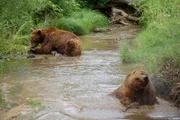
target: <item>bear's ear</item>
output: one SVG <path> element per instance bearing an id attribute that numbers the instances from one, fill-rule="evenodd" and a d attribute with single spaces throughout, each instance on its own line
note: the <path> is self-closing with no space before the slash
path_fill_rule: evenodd
<path id="1" fill-rule="evenodd" d="M 31 32 L 35 31 L 33 30 L 35 29 L 31 28 Z"/>
<path id="2" fill-rule="evenodd" d="M 128 80 L 131 75 L 132 74 L 128 74 L 125 78 L 125 80 Z"/>
<path id="3" fill-rule="evenodd" d="M 38 35 L 41 35 L 42 33 L 41 29 L 40 31 L 39 29 L 37 32 Z"/>
<path id="4" fill-rule="evenodd" d="M 134 70 L 131 74 L 133 74 L 131 75 L 135 74 L 136 70 Z"/>

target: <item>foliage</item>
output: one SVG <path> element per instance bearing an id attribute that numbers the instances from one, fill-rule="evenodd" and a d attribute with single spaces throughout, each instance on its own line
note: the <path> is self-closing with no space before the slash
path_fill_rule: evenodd
<path id="1" fill-rule="evenodd" d="M 79 4 L 74 0 L 69 0 L 71 1 L 67 0 L 51 0 L 54 4 L 58 5 L 62 10 L 63 15 L 66 15 L 72 13 L 72 12 L 80 9 L 80 4 Z"/>
<path id="2" fill-rule="evenodd" d="M 41 22 L 45 21 L 46 19 L 53 18 L 53 19 L 58 17 L 63 16 L 63 9 L 59 6 L 55 4 L 54 4 L 49 0 L 41 0 L 43 1 L 38 1 L 35 6 L 35 7 L 32 12 L 32 18 L 34 22 L 36 25 Z"/>
<path id="3" fill-rule="evenodd" d="M 1 42 L 0 47 L 0 56 L 5 57 L 8 55 L 19 53 L 21 54 L 21 50 L 22 51 L 26 50 L 28 42 L 27 41 L 27 36 L 28 38 L 29 31 L 32 26 L 32 14 L 34 14 L 30 11 L 33 11 L 35 3 L 28 0 L 26 2 L 22 0 L 15 1 L 11 0 L 7 1 L 3 0 L 1 0 L 2 3 L 0 7 L 1 7 L 1 11 L 4 11 L 0 13 L 0 21 L 2 21 L 0 24 L 0 31 L 2 35 L 0 37 Z M 22 41 L 22 45 L 21 43 Z"/>
<path id="4" fill-rule="evenodd" d="M 176 0 L 173 1 L 169 0 L 138 0 L 135 2 L 129 4 L 133 5 L 137 10 L 138 11 L 136 12 L 141 14 L 141 21 L 140 19 L 141 24 L 145 26 L 149 26 L 151 24 L 157 25 L 166 21 L 168 19 L 173 18 L 175 17 L 176 19 L 178 15 L 179 17 L 179 9 L 180 1 Z"/>
<path id="5" fill-rule="evenodd" d="M 121 52 L 120 57 L 123 63 L 131 63 L 133 60 L 134 59 L 130 57 L 132 57 L 132 55 L 130 55 L 130 49 L 128 45 L 123 45 L 125 46 L 121 49 L 120 50 Z"/>
<path id="6" fill-rule="evenodd" d="M 103 6 L 109 2 L 111 0 L 77 0 L 77 2 L 83 5 L 83 7 L 89 8 L 93 8 L 94 5 L 98 5 Z"/>
<path id="7" fill-rule="evenodd" d="M 0 108 L 3 107 L 4 108 L 8 108 L 6 107 L 10 106 L 10 104 L 4 101 L 3 96 L 2 90 L 0 90 Z M 1 85 L 0 87 L 1 89 Z M 1 116 L 1 115 L 0 114 L 0 116 Z"/>
<path id="8" fill-rule="evenodd" d="M 0 39 L 1 43 L 0 44 L 0 56 L 4 58 L 7 55 L 12 54 L 9 52 L 15 53 L 20 51 L 17 51 L 21 48 L 24 49 L 25 47 L 23 44 L 21 47 L 21 45 L 17 47 L 17 44 L 14 44 L 16 39 L 18 39 L 18 43 L 19 45 L 21 41 L 26 44 L 27 44 L 26 40 L 22 38 L 24 37 L 20 35 L 27 33 L 29 30 L 31 26 L 30 25 L 31 18 L 28 13 L 20 9 L 26 9 L 27 6 L 27 11 L 29 11 L 29 8 L 26 3 L 20 0 L 21 1 L 13 1 L 9 0 L 11 1 L 2 1 L 1 11 L 4 11 L 0 13 L 0 21 L 2 21 L 0 24 L 0 30 L 1 34 Z M 18 37 L 21 36 L 21 40 L 19 40 Z M 22 28 L 26 28 L 27 29 L 22 29 Z M 12 6 L 12 2 L 14 3 Z M 15 6 L 17 7 L 14 7 Z"/>
<path id="9" fill-rule="evenodd" d="M 41 109 L 45 109 L 46 107 L 42 105 L 40 101 L 29 100 L 28 99 L 27 104 L 34 108 L 37 107 Z"/>
<path id="10" fill-rule="evenodd" d="M 0 107 L 3 106 L 4 106 L 3 97 L 2 99 L 3 94 L 2 96 L 2 91 L 0 89 Z"/>
<path id="11" fill-rule="evenodd" d="M 178 7 L 180 4 L 180 2 L 175 1 L 159 0 L 158 1 L 152 0 L 142 1 L 144 0 L 139 0 L 137 5 L 143 5 L 138 9 L 142 11 L 141 22 L 142 23 L 146 26 L 145 30 L 138 35 L 134 41 L 134 47 L 124 47 L 121 53 L 121 56 L 123 56 L 122 61 L 131 62 L 142 62 L 146 64 L 150 71 L 154 71 L 160 63 L 165 56 L 168 56 L 172 55 L 170 51 L 178 50 L 178 46 L 180 45 L 180 40 L 179 42 L 180 37 L 180 33 L 179 29 L 180 23 L 178 19 L 180 16 L 178 11 L 180 10 Z M 126 50 L 128 52 L 122 52 Z M 176 54 L 179 55 L 179 53 Z M 163 7 L 166 6 L 168 7 Z"/>
<path id="12" fill-rule="evenodd" d="M 106 17 L 100 13 L 96 11 L 89 10 L 85 10 L 85 9 L 80 11 L 74 12 L 72 12 L 69 16 L 63 17 L 60 19 L 59 20 L 56 25 L 57 28 L 70 31 L 75 33 L 79 35 L 86 34 L 87 34 L 91 31 L 96 28 L 103 27 L 107 26 L 108 25 L 108 21 Z M 92 19 L 89 19 L 90 18 Z"/>
<path id="13" fill-rule="evenodd" d="M 180 53 L 178 52 L 173 52 L 175 51 L 179 51 L 178 48 L 179 50 L 178 45 L 179 47 L 180 43 L 178 39 L 180 39 L 179 35 L 177 34 L 180 34 L 174 31 L 178 31 L 178 27 L 174 26 L 173 25 L 174 30 L 169 32 L 170 28 L 166 28 L 166 30 L 160 29 L 147 29 L 139 34 L 134 41 L 134 47 L 125 47 L 122 49 L 121 56 L 122 61 L 124 61 L 130 63 L 135 62 L 139 62 L 144 63 L 148 70 L 152 72 L 153 71 L 157 70 L 157 65 L 159 66 L 160 63 L 162 63 L 162 60 L 160 60 L 166 56 L 170 56 L 174 55 L 174 57 L 173 57 L 170 58 L 175 58 L 177 59 L 179 57 L 175 57 L 176 56 L 180 55 Z M 175 22 L 177 22 L 176 20 Z M 178 62 L 177 60 L 176 62 Z M 174 53 L 176 54 L 173 54 Z"/>

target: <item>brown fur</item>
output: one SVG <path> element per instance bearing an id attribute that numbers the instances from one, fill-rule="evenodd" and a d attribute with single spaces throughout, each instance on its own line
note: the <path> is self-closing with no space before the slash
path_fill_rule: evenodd
<path id="1" fill-rule="evenodd" d="M 71 56 L 77 56 L 81 55 L 82 48 L 82 44 L 80 39 L 79 38 L 79 37 L 72 33 L 67 31 L 60 30 L 54 27 L 49 27 L 51 28 L 35 30 L 31 30 L 31 34 L 30 38 L 31 44 L 31 51 L 36 54 L 50 54 L 52 51 L 56 51 L 64 55 Z M 38 44 L 41 44 L 41 48 L 37 48 Z"/>
<path id="2" fill-rule="evenodd" d="M 126 105 L 130 105 L 132 103 L 136 102 L 141 105 L 153 105 L 157 103 L 158 103 L 155 94 L 155 92 L 152 85 L 151 81 L 148 76 L 146 72 L 142 70 L 136 70 L 134 71 L 128 75 L 126 77 L 121 86 L 112 93 L 110 94 L 113 96 L 114 96 L 119 99 L 122 104 L 126 106 Z"/>

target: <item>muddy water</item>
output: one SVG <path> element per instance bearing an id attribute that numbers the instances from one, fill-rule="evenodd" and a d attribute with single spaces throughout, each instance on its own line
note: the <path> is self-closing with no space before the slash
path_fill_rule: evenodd
<path id="1" fill-rule="evenodd" d="M 133 24 L 132 26 L 126 26 L 112 27 L 112 31 L 104 33 L 95 33 L 85 36 L 81 36 L 83 43 L 83 54 L 79 57 L 65 57 L 58 55 L 55 56 L 51 55 L 39 55 L 32 59 L 27 59 L 14 61 L 15 64 L 19 63 L 13 71 L 9 72 L 2 77 L 4 81 L 3 86 L 3 91 L 5 94 L 5 99 L 8 101 L 21 104 L 25 102 L 28 99 L 39 101 L 47 107 L 33 114 L 33 118 L 39 120 L 117 120 L 121 119 L 136 120 L 157 120 L 172 119 L 176 120 L 180 119 L 180 110 L 171 106 L 171 104 L 161 99 L 159 99 L 160 104 L 151 107 L 147 106 L 143 106 L 139 108 L 130 109 L 126 112 L 122 112 L 125 108 L 121 105 L 117 99 L 108 96 L 109 93 L 116 89 L 124 78 L 126 74 L 135 69 L 139 69 L 142 67 L 138 65 L 125 65 L 121 63 L 118 53 L 120 48 L 123 44 L 123 41 L 131 40 L 136 34 L 141 29 Z"/>

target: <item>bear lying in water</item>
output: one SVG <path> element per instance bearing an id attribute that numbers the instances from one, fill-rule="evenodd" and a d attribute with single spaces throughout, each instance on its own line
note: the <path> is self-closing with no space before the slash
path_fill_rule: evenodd
<path id="1" fill-rule="evenodd" d="M 45 29 L 41 29 L 35 30 L 31 29 L 31 37 L 30 35 L 31 48 L 30 52 L 37 54 L 49 54 L 53 51 L 58 51 L 56 52 L 63 54 L 61 55 L 73 56 L 77 56 L 81 55 L 82 49 L 82 43 L 78 36 L 70 32 L 66 31 L 60 30 L 54 27 L 52 27 Z M 41 44 L 41 48 L 37 48 L 37 47 L 40 43 Z"/>
<path id="2" fill-rule="evenodd" d="M 123 82 L 120 87 L 110 94 L 110 95 L 114 96 L 119 99 L 122 104 L 126 106 L 131 104 L 132 103 L 138 103 L 140 105 L 153 105 L 157 103 L 159 103 L 158 102 L 155 95 L 155 91 L 152 85 L 152 83 L 148 76 L 146 72 L 142 70 L 136 70 L 129 74 L 128 74 Z"/>

